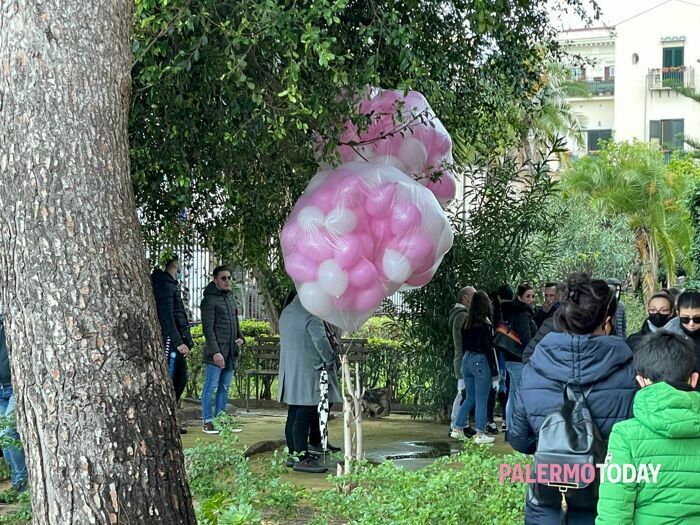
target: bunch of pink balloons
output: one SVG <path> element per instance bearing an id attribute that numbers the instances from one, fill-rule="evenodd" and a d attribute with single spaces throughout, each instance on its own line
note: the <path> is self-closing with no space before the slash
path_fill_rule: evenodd
<path id="1" fill-rule="evenodd" d="M 454 162 L 452 155 L 452 142 L 449 134 L 435 114 L 423 95 L 415 91 L 409 91 L 406 95 L 400 90 L 382 90 L 365 97 L 358 105 L 359 114 L 368 116 L 367 130 L 361 130 L 351 120 L 345 123 L 338 150 L 342 162 L 363 161 L 375 164 L 384 164 L 395 167 L 429 189 L 444 206 L 454 199 L 456 192 L 456 179 L 451 169 Z"/>
<path id="2" fill-rule="evenodd" d="M 403 287 L 416 287 L 425 285 L 432 279 L 443 257 L 452 245 L 453 235 L 450 225 L 433 193 L 390 165 L 351 161 L 332 171 L 322 171 L 315 176 L 297 202 L 281 233 L 281 241 L 286 271 L 294 281 L 302 303 L 308 311 L 347 331 L 354 331 L 372 315 L 384 299 Z"/>

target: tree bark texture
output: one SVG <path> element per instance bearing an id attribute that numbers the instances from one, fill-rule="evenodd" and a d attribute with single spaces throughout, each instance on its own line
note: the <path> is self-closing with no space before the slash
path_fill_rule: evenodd
<path id="1" fill-rule="evenodd" d="M 166 370 L 130 179 L 127 128 L 131 70 L 130 28 L 133 3 L 128 0 L 47 0 L 7 0 L 0 5 L 0 288 L 6 316 L 20 432 L 25 445 L 36 524 L 195 524 L 176 419 L 174 395 Z"/>

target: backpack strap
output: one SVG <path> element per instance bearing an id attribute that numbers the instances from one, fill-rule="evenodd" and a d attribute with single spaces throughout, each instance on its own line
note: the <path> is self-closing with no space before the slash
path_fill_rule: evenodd
<path id="1" fill-rule="evenodd" d="M 565 399 L 576 400 L 576 394 L 581 394 L 583 400 L 587 403 L 589 395 L 593 388 L 594 384 L 591 384 L 585 391 L 581 389 L 581 385 L 577 383 L 567 382 L 564 387 L 564 393 Z"/>

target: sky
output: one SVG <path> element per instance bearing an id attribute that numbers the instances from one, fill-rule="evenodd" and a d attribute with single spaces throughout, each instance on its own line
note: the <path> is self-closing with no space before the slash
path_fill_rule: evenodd
<path id="1" fill-rule="evenodd" d="M 600 26 L 604 25 L 611 26 L 616 24 L 639 13 L 662 3 L 665 0 L 597 0 L 602 10 L 601 21 L 594 22 L 594 26 Z M 583 27 L 583 24 L 578 17 L 572 15 L 563 18 L 559 21 L 555 20 L 554 23 L 564 29 Z M 553 3 L 559 3 L 561 0 L 552 0 Z M 693 0 L 699 4 L 698 0 Z"/>

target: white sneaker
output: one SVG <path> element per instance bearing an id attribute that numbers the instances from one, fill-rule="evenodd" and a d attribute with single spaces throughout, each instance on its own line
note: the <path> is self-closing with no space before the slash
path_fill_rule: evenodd
<path id="1" fill-rule="evenodd" d="M 455 429 L 451 429 L 450 432 L 449 437 L 462 441 L 464 441 L 469 438 L 467 438 L 462 430 Z"/>
<path id="2" fill-rule="evenodd" d="M 494 442 L 495 438 L 492 437 L 485 434 L 478 434 L 473 437 L 475 443 L 480 445 L 483 444 L 489 444 Z"/>

